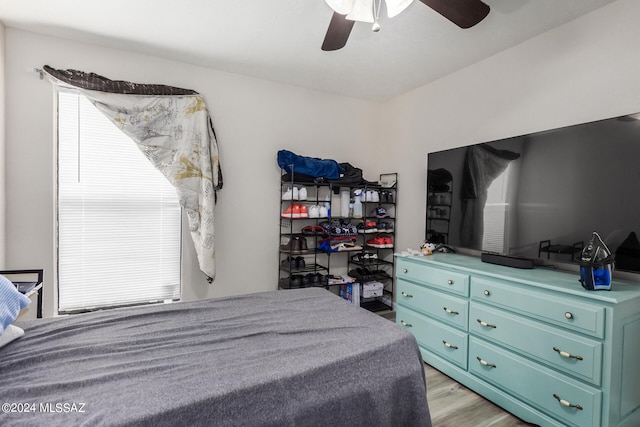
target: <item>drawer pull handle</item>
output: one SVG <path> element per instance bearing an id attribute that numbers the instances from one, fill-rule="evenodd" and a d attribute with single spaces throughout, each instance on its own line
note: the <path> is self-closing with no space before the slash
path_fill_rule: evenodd
<path id="1" fill-rule="evenodd" d="M 560 398 L 560 396 L 554 393 L 553 396 L 553 397 L 557 399 L 560 404 L 566 407 L 573 408 L 575 408 L 579 410 L 583 410 L 583 408 L 581 405 L 573 404 L 565 400 Z"/>
<path id="2" fill-rule="evenodd" d="M 405 320 L 401 320 L 400 322 L 402 326 L 408 327 L 412 327 L 413 325 L 404 321 Z"/>
<path id="3" fill-rule="evenodd" d="M 442 341 L 445 346 L 445 347 L 456 350 L 460 348 L 459 347 L 451 344 L 444 340 Z"/>
<path id="4" fill-rule="evenodd" d="M 566 312 L 565 314 L 565 318 L 569 319 L 573 319 L 574 317 L 572 313 L 570 312 Z"/>
<path id="5" fill-rule="evenodd" d="M 491 328 L 497 328 L 497 326 L 495 325 L 489 324 L 485 322 L 480 320 L 481 319 L 477 319 L 477 321 L 481 326 Z"/>
<path id="6" fill-rule="evenodd" d="M 494 364 L 488 362 L 482 359 L 478 356 L 477 359 L 481 365 L 486 366 L 493 368 L 495 368 L 498 367 Z"/>
<path id="7" fill-rule="evenodd" d="M 485 296 L 489 296 L 490 295 L 490 291 L 488 290 L 484 290 L 483 293 Z"/>
<path id="8" fill-rule="evenodd" d="M 562 351 L 557 347 L 553 347 L 553 350 L 559 353 L 560 356 L 567 358 L 574 358 L 578 360 L 583 360 L 583 357 L 579 355 L 572 355 L 569 353 Z"/>
<path id="9" fill-rule="evenodd" d="M 453 280 L 449 279 L 448 281 L 447 279 L 447 284 L 450 285 L 451 285 L 455 282 Z"/>
<path id="10" fill-rule="evenodd" d="M 411 298 L 413 298 L 413 295 L 409 294 L 407 294 L 407 293 L 403 291 L 402 293 L 401 291 L 401 295 L 404 297 Z"/>
<path id="11" fill-rule="evenodd" d="M 408 269 L 404 268 L 403 271 L 403 273 L 408 273 Z"/>
<path id="12" fill-rule="evenodd" d="M 454 315 L 459 315 L 459 312 L 455 311 L 452 310 L 447 308 L 448 307 L 443 307 L 443 309 L 446 313 Z"/>

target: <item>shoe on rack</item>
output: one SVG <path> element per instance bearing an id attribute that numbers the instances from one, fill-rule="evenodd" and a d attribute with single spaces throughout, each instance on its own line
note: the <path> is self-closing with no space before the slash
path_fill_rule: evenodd
<path id="1" fill-rule="evenodd" d="M 316 205 L 311 205 L 308 209 L 308 217 L 311 218 L 319 218 L 320 216 L 320 207 Z"/>
<path id="2" fill-rule="evenodd" d="M 320 223 L 319 226 L 323 228 L 324 234 L 330 235 L 331 233 L 331 223 L 328 221 L 324 221 Z"/>
<path id="3" fill-rule="evenodd" d="M 359 223 L 357 227 L 358 233 L 363 234 L 373 233 L 377 231 L 377 225 L 375 221 L 361 221 L 363 222 Z"/>
<path id="4" fill-rule="evenodd" d="M 295 203 L 290 205 L 289 206 L 289 207 L 282 212 L 281 217 L 286 218 L 301 218 L 301 211 L 300 207 L 301 205 Z"/>
<path id="5" fill-rule="evenodd" d="M 365 260 L 373 261 L 374 260 L 378 259 L 378 255 L 376 253 L 372 252 L 365 252 L 362 254 Z"/>
<path id="6" fill-rule="evenodd" d="M 299 236 L 293 236 L 287 243 L 280 246 L 281 250 L 288 253 L 293 254 L 300 254 L 308 252 L 308 248 L 306 238 Z"/>
<path id="7" fill-rule="evenodd" d="M 390 238 L 381 236 L 377 236 L 374 238 L 366 241 L 366 245 L 377 248 L 388 248 L 393 247 L 393 245 Z"/>
<path id="8" fill-rule="evenodd" d="M 298 191 L 298 196 L 297 200 L 307 200 L 307 191 L 306 187 L 301 187 Z"/>
<path id="9" fill-rule="evenodd" d="M 304 288 L 309 287 L 312 285 L 311 280 L 311 278 L 309 274 L 302 276 L 302 285 L 300 285 Z"/>
<path id="10" fill-rule="evenodd" d="M 340 236 L 344 234 L 344 232 L 341 223 L 337 220 L 332 220 L 329 227 L 329 234 L 332 236 Z"/>
<path id="11" fill-rule="evenodd" d="M 289 279 L 289 286 L 292 290 L 294 288 L 298 288 L 302 287 L 302 280 L 303 276 L 301 275 L 291 275 Z"/>
<path id="12" fill-rule="evenodd" d="M 300 252 L 303 253 L 307 253 L 308 251 L 308 247 L 306 238 L 304 237 L 297 236 L 297 237 L 300 241 Z M 389 241 L 391 240 L 390 238 Z M 391 246 L 392 248 L 392 245 Z"/>
<path id="13" fill-rule="evenodd" d="M 281 264 L 285 267 L 289 268 L 290 269 L 296 268 L 297 263 L 295 258 L 287 256 L 287 258 L 282 261 Z"/>
<path id="14" fill-rule="evenodd" d="M 319 217 L 324 218 L 328 218 L 329 216 L 328 208 L 325 206 L 320 206 L 319 209 Z"/>
<path id="15" fill-rule="evenodd" d="M 383 221 L 378 221 L 376 224 L 377 231 L 380 232 L 386 232 L 390 233 L 393 232 L 393 225 L 391 222 Z"/>
<path id="16" fill-rule="evenodd" d="M 333 249 L 337 249 L 337 251 L 360 251 L 363 249 L 362 246 L 356 244 L 352 242 L 342 242 L 331 246 Z"/>
<path id="17" fill-rule="evenodd" d="M 288 188 L 284 194 L 283 192 L 282 199 L 283 200 L 292 200 L 293 198 L 293 193 L 291 187 L 288 187 Z"/>
<path id="18" fill-rule="evenodd" d="M 299 190 L 298 188 L 294 186 L 292 189 L 292 200 L 299 200 Z"/>
<path id="19" fill-rule="evenodd" d="M 355 236 L 357 235 L 359 231 L 357 227 L 352 224 L 346 219 L 341 219 L 339 222 L 342 229 L 342 235 L 351 236 Z"/>
<path id="20" fill-rule="evenodd" d="M 375 216 L 377 218 L 385 218 L 389 217 L 389 216 L 385 208 L 383 207 L 378 207 L 374 209 L 373 208 L 372 215 Z"/>
<path id="21" fill-rule="evenodd" d="M 306 263 L 304 258 L 301 256 L 299 256 L 294 259 L 291 260 L 294 262 L 295 262 L 295 267 L 299 269 L 305 268 L 306 267 Z"/>
<path id="22" fill-rule="evenodd" d="M 357 263 L 365 264 L 366 263 L 371 263 L 376 262 L 374 261 L 378 259 L 378 255 L 372 252 L 361 252 L 351 257 L 351 260 Z"/>
<path id="23" fill-rule="evenodd" d="M 323 282 L 323 276 L 320 272 L 316 272 L 314 273 L 308 273 L 305 277 L 308 284 L 308 286 L 320 286 Z"/>
<path id="24" fill-rule="evenodd" d="M 371 193 L 371 201 L 375 203 L 379 202 L 380 201 L 380 197 L 378 191 L 374 190 L 372 190 Z"/>

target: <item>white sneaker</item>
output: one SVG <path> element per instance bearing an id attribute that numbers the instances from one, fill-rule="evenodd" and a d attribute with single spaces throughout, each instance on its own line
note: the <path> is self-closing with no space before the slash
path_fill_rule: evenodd
<path id="1" fill-rule="evenodd" d="M 284 194 L 283 192 L 282 199 L 283 200 L 292 200 L 293 195 L 291 187 L 290 186 Z"/>
<path id="2" fill-rule="evenodd" d="M 379 195 L 378 191 L 372 190 L 371 195 L 371 201 L 374 202 L 379 202 Z"/>
<path id="3" fill-rule="evenodd" d="M 309 207 L 308 212 L 308 217 L 311 218 L 319 218 L 320 216 L 320 210 L 319 206 L 315 205 L 313 205 Z"/>
<path id="4" fill-rule="evenodd" d="M 301 187 L 298 191 L 298 200 L 307 200 L 307 190 L 305 187 Z"/>
<path id="5" fill-rule="evenodd" d="M 320 206 L 319 209 L 319 216 L 322 218 L 328 217 L 328 211 L 327 207 L 323 206 Z"/>
<path id="6" fill-rule="evenodd" d="M 297 187 L 293 187 L 292 192 L 292 200 L 299 200 L 299 191 Z"/>

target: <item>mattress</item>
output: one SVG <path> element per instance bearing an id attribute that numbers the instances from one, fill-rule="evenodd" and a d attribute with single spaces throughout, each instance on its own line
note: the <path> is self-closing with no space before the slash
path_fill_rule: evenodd
<path id="1" fill-rule="evenodd" d="M 17 323 L 25 330 L 25 336 L 0 349 L 0 425 L 173 426 L 177 425 L 268 426 L 430 426 L 430 419 L 422 360 L 414 336 L 388 320 L 347 303 L 329 291 L 319 288 L 267 292 L 214 299 L 111 310 Z"/>

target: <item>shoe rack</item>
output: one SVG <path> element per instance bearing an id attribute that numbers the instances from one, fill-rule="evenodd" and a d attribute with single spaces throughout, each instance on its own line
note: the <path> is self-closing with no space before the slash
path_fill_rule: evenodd
<path id="1" fill-rule="evenodd" d="M 280 289 L 287 289 L 316 286 L 335 288 L 338 292 L 346 286 L 359 286 L 359 298 L 354 303 L 372 311 L 393 310 L 395 223 L 397 196 L 397 173 L 380 175 L 379 182 L 348 186 L 322 182 L 297 182 L 294 174 L 282 175 L 280 193 L 280 240 L 278 254 L 278 281 Z"/>
<path id="2" fill-rule="evenodd" d="M 426 218 L 427 227 L 425 239 L 432 243 L 437 243 L 448 244 L 449 240 L 450 220 L 452 204 L 452 190 L 453 184 L 451 178 L 439 181 L 435 186 L 428 182 L 427 199 L 427 208 Z"/>
<path id="3" fill-rule="evenodd" d="M 394 257 L 397 204 L 397 173 L 381 174 L 377 184 L 369 184 L 361 188 L 365 195 L 361 200 L 363 215 L 358 224 L 359 232 L 358 242 L 364 248 L 360 252 L 349 256 L 348 263 L 349 275 L 356 278 L 361 285 L 360 300 L 360 306 L 371 311 L 393 310 L 394 305 L 393 300 L 395 270 Z"/>
<path id="4" fill-rule="evenodd" d="M 327 276 L 329 272 L 329 259 L 317 249 L 319 241 L 322 237 L 319 206 L 323 207 L 323 213 L 328 216 L 328 209 L 324 204 L 326 198 L 330 198 L 331 188 L 329 184 L 313 183 L 297 183 L 295 179 L 287 180 L 282 176 L 280 194 L 280 239 L 278 255 L 279 269 L 279 276 L 278 281 L 280 289 L 289 289 L 316 286 L 328 286 Z"/>

